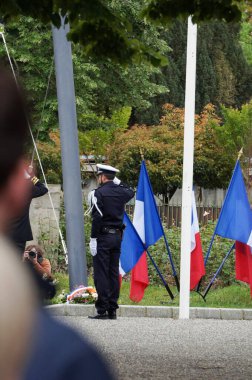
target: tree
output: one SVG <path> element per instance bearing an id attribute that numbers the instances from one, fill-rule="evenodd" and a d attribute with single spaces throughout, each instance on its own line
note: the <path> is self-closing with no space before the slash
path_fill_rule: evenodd
<path id="1" fill-rule="evenodd" d="M 160 124 L 156 126 L 137 125 L 123 133 L 116 133 L 113 141 L 108 150 L 108 156 L 111 162 L 118 166 L 121 171 L 121 177 L 136 186 L 138 176 L 141 157 L 140 150 L 143 151 L 153 187 L 155 193 L 172 196 L 177 187 L 181 187 L 182 179 L 183 147 L 184 109 L 175 107 L 170 104 L 166 104 L 163 108 L 164 113 L 160 121 Z M 216 115 L 214 106 L 210 104 L 205 107 L 201 114 L 195 116 L 195 157 L 194 178 L 197 185 L 209 188 L 226 186 L 230 178 L 233 166 L 229 156 L 225 160 L 225 151 L 222 145 L 218 143 L 215 127 L 221 123 L 220 118 Z"/>
<path id="2" fill-rule="evenodd" d="M 185 1 L 181 0 L 177 1 L 157 0 L 151 0 L 147 8 L 144 13 L 147 16 L 152 20 L 164 24 L 166 24 L 176 18 L 182 18 L 187 19 L 191 14 L 193 22 L 208 21 L 212 19 L 231 21 L 239 21 L 241 17 L 241 11 L 237 4 L 242 1 L 240 0 L 236 1 L 232 0 L 226 0 L 222 1 L 218 0 L 197 0 Z"/>
<path id="3" fill-rule="evenodd" d="M 111 6 L 112 2 L 108 0 L 86 0 L 84 1 L 74 0 L 66 2 L 65 0 L 14 0 L 7 2 L 2 2 L 0 6 L 0 12 L 3 18 L 13 17 L 19 15 L 30 16 L 39 20 L 43 23 L 48 23 L 53 22 L 54 25 L 59 26 L 60 22 L 59 12 L 70 21 L 71 29 L 68 37 L 75 43 L 80 42 L 84 51 L 87 56 L 102 57 L 107 57 L 121 63 L 128 62 L 135 59 L 148 60 L 157 65 L 161 63 L 162 57 L 154 50 L 141 43 L 132 33 L 132 25 L 128 19 L 118 12 Z M 193 14 L 193 20 L 197 21 L 208 20 L 213 18 L 224 19 L 228 21 L 241 19 L 241 12 L 237 6 L 238 0 L 203 0 L 183 1 L 173 0 L 169 1 L 165 0 L 152 0 L 143 14 L 154 20 L 160 20 L 166 23 L 171 20 L 180 16 L 186 17 Z"/>
<path id="4" fill-rule="evenodd" d="M 252 65 L 252 48 L 251 50 L 252 42 L 252 7 L 251 2 L 245 0 L 244 4 L 240 34 L 240 42 L 245 56 L 249 65 Z"/>
<path id="5" fill-rule="evenodd" d="M 151 97 L 167 91 L 166 87 L 156 84 L 152 77 L 154 73 L 158 76 L 159 69 L 143 63 L 139 65 L 131 64 L 127 67 L 105 60 L 101 62 L 85 57 L 80 45 L 76 44 L 73 48 L 73 56 L 78 124 L 82 131 L 96 127 L 98 122 L 100 126 L 106 129 L 109 124 L 104 120 L 111 117 L 115 111 L 119 111 L 126 106 L 141 109 L 149 106 Z M 54 72 L 53 50 L 50 25 L 45 25 L 29 17 L 20 17 L 13 21 L 7 22 L 5 28 L 6 38 L 15 69 L 24 82 L 29 92 L 29 96 L 33 117 L 33 124 L 34 130 L 39 131 L 38 138 L 44 140 L 48 139 L 48 131 L 57 128 L 57 110 L 56 87 Z M 167 49 L 166 43 L 160 37 L 156 27 L 151 27 L 149 44 L 153 43 Z M 0 43 L 0 55 L 8 64 L 4 45 Z M 45 105 L 44 100 L 49 78 L 49 86 Z M 147 35 L 144 40 L 148 41 Z"/>
<path id="6" fill-rule="evenodd" d="M 65 21 L 70 23 L 71 29 L 67 37 L 75 43 L 81 43 L 84 54 L 88 57 L 92 56 L 99 58 L 104 57 L 109 58 L 116 62 L 121 63 L 130 62 L 136 59 L 147 60 L 151 61 L 153 65 L 159 65 L 162 60 L 161 55 L 153 50 L 146 47 L 131 34 L 132 28 L 131 23 L 112 7 L 109 6 L 111 2 L 103 0 L 87 0 L 83 1 L 75 0 L 68 2 L 64 0 L 55 0 L 25 1 L 16 0 L 9 2 L 2 2 L 0 6 L 0 12 L 4 20 L 17 16 L 28 16 L 38 20 L 44 24 L 48 24 L 52 23 L 59 27 L 61 23 L 59 12 L 64 17 L 66 17 Z"/>
<path id="7" fill-rule="evenodd" d="M 57 115 L 56 91 L 54 75 L 53 66 L 53 55 L 51 37 L 51 29 L 39 22 L 35 22 L 31 17 L 21 17 L 16 20 L 5 25 L 5 36 L 15 70 L 20 79 L 24 82 L 29 96 L 30 107 L 32 110 L 32 123 L 36 132 L 40 130 L 39 136 L 42 140 L 47 136 L 48 126 L 55 127 Z M 0 53 L 1 59 L 5 61 L 8 67 L 9 64 L 3 42 L 0 45 Z M 49 77 L 50 81 L 48 89 L 47 99 L 43 114 L 42 113 L 43 105 Z"/>
<path id="8" fill-rule="evenodd" d="M 246 60 L 239 42 L 240 36 L 240 26 L 235 23 L 228 23 L 212 21 L 205 23 L 201 23 L 198 28 L 196 86 L 196 112 L 200 113 L 206 104 L 211 103 L 217 107 L 218 112 L 220 112 L 221 105 L 236 107 L 240 108 L 245 103 L 249 101 L 252 96 L 252 68 Z M 187 23 L 180 20 L 175 20 L 162 35 L 171 49 L 166 54 L 169 62 L 168 66 L 162 68 L 162 75 L 156 78 L 157 82 L 169 88 L 169 92 L 161 95 L 157 95 L 152 101 L 152 105 L 148 112 L 137 112 L 135 122 L 138 123 L 145 123 L 149 125 L 158 122 L 162 112 L 162 105 L 165 103 L 171 103 L 178 107 L 184 107 L 185 89 L 186 46 L 187 28 Z"/>
<path id="9" fill-rule="evenodd" d="M 248 172 L 249 168 L 251 168 L 252 148 L 252 100 L 248 103 L 243 105 L 241 109 L 233 108 L 228 108 L 223 106 L 221 110 L 223 118 L 223 123 L 215 126 L 217 137 L 219 144 L 223 146 L 225 153 L 225 157 L 234 164 L 234 162 L 240 149 L 243 148 L 245 154 L 240 158 Z M 248 175 L 247 178 L 248 181 Z"/>

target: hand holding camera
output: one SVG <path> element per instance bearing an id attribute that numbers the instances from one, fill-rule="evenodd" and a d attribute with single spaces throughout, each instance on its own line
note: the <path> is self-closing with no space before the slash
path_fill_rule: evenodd
<path id="1" fill-rule="evenodd" d="M 24 254 L 24 260 L 28 260 L 32 262 L 34 264 L 36 264 L 38 262 L 37 257 L 37 252 L 34 250 L 28 250 L 30 251 L 25 251 Z"/>

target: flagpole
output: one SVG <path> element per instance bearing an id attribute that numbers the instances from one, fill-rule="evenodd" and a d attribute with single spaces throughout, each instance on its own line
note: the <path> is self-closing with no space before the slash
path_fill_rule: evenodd
<path id="1" fill-rule="evenodd" d="M 165 233 L 163 228 L 163 234 L 166 247 L 168 254 L 169 260 L 170 258 L 170 263 L 172 268 L 173 274 L 178 292 L 180 291 L 180 286 L 177 273 L 176 272 L 176 271 L 172 258 L 170 249 Z"/>
<path id="2" fill-rule="evenodd" d="M 209 247 L 204 260 L 204 265 L 205 267 L 208 260 L 212 246 L 214 241 L 215 236 L 216 226 L 212 237 L 210 243 Z M 197 286 L 196 291 L 197 292 L 199 292 L 202 280 L 202 276 Z"/>
<path id="3" fill-rule="evenodd" d="M 217 276 L 218 276 L 222 269 L 227 259 L 231 253 L 235 246 L 235 243 L 234 243 L 229 250 L 215 274 L 207 287 L 203 295 L 202 296 L 205 301 L 205 299 L 206 297 Z"/>
<path id="4" fill-rule="evenodd" d="M 158 267 L 153 258 L 147 249 L 146 247 L 146 251 L 150 259 L 156 270 L 164 285 L 169 295 L 172 300 L 174 299 L 174 296 L 169 286 L 163 277 Z"/>
<path id="5" fill-rule="evenodd" d="M 197 25 L 192 23 L 191 16 L 188 19 L 187 48 L 186 79 L 185 100 L 185 112 L 184 135 L 183 173 L 182 198 L 182 214 L 181 237 L 181 249 L 180 284 L 180 293 L 179 316 L 180 319 L 189 319 L 190 287 L 190 269 L 191 247 L 191 230 L 192 196 L 193 170 L 194 140 L 195 99 L 196 71 L 196 56 L 197 34 Z"/>

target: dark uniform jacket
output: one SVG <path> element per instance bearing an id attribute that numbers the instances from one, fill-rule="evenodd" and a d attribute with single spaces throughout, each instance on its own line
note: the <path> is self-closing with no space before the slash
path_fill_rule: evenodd
<path id="1" fill-rule="evenodd" d="M 20 377 L 21 380 L 113 380 L 114 376 L 110 372 L 104 359 L 87 340 L 85 336 L 81 336 L 68 326 L 62 324 L 57 320 L 50 316 L 46 310 L 41 310 L 37 323 L 37 327 L 33 334 L 34 341 L 27 359 L 28 363 L 24 372 Z"/>
<path id="2" fill-rule="evenodd" d="M 117 229 L 121 229 L 123 224 L 123 220 L 125 205 L 128 201 L 134 197 L 134 191 L 130 188 L 123 184 L 117 185 L 112 181 L 108 181 L 95 190 L 95 196 L 97 199 L 97 205 L 103 215 L 102 217 L 94 205 L 92 212 L 92 223 L 91 238 L 97 238 L 102 231 L 103 227 L 109 227 Z"/>
<path id="3" fill-rule="evenodd" d="M 24 208 L 24 210 L 21 216 L 13 221 L 11 224 L 9 236 L 10 240 L 14 242 L 24 242 L 28 241 L 33 240 L 32 230 L 31 228 L 29 216 L 30 205 L 33 198 L 36 198 L 42 196 L 48 192 L 48 190 L 45 186 L 45 185 L 38 181 L 35 185 L 32 185 L 31 192 L 29 199 Z"/>

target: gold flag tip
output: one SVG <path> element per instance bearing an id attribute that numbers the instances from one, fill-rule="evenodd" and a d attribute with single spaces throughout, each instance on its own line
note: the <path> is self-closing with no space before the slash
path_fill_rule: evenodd
<path id="1" fill-rule="evenodd" d="M 243 147 L 242 147 L 239 152 L 238 155 L 238 160 L 239 160 L 243 153 Z"/>

